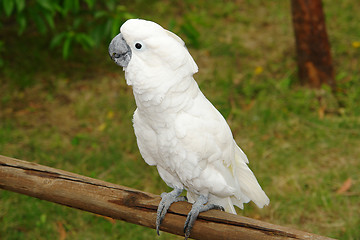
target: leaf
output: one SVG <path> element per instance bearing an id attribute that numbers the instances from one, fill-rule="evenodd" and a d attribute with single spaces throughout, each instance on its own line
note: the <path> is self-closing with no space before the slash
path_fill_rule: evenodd
<path id="1" fill-rule="evenodd" d="M 43 8 L 51 12 L 53 12 L 54 8 L 54 6 L 57 4 L 52 1 L 44 0 L 37 0 L 37 3 Z"/>
<path id="2" fill-rule="evenodd" d="M 54 29 L 55 28 L 54 17 L 53 19 L 53 14 L 49 12 L 45 13 L 44 12 L 44 17 L 47 21 L 47 22 L 51 29 Z"/>
<path id="3" fill-rule="evenodd" d="M 61 33 L 55 36 L 52 40 L 50 44 L 50 48 L 53 48 L 59 45 L 60 45 L 60 43 L 66 35 L 66 33 L 64 32 Z"/>
<path id="4" fill-rule="evenodd" d="M 112 19 L 108 19 L 108 21 L 104 24 L 103 29 L 103 34 L 105 35 L 112 36 L 114 35 L 111 35 L 111 30 L 113 25 L 113 21 Z"/>
<path id="5" fill-rule="evenodd" d="M 100 18 L 106 16 L 108 16 L 108 12 L 106 11 L 96 11 L 94 14 L 94 18 L 97 18 L 95 19 Z"/>
<path id="6" fill-rule="evenodd" d="M 123 14 L 123 18 L 126 19 L 137 18 L 136 15 L 132 14 L 133 13 L 124 12 Z"/>
<path id="7" fill-rule="evenodd" d="M 80 34 L 76 34 L 75 38 L 77 43 L 79 43 L 84 48 L 90 48 L 94 46 L 95 44 L 94 40 L 88 35 L 83 33 L 78 33 Z"/>
<path id="8" fill-rule="evenodd" d="M 118 34 L 119 32 L 119 28 L 121 24 L 121 19 L 117 18 L 115 18 L 115 20 L 114 18 L 112 22 L 111 33 L 110 31 L 111 36 L 114 36 Z"/>
<path id="9" fill-rule="evenodd" d="M 65 16 L 69 10 L 70 11 L 72 9 L 73 5 L 73 1 L 71 0 L 65 0 L 64 3 L 63 8 L 63 12 Z"/>
<path id="10" fill-rule="evenodd" d="M 94 7 L 95 1 L 96 0 L 84 0 L 89 8 L 90 9 L 92 9 Z"/>
<path id="11" fill-rule="evenodd" d="M 352 184 L 352 179 L 350 178 L 348 178 L 343 184 L 336 192 L 338 194 L 343 194 L 349 190 L 351 188 Z"/>
<path id="12" fill-rule="evenodd" d="M 95 46 L 96 45 L 100 44 L 102 37 L 103 39 L 104 34 L 104 30 L 103 25 L 99 25 L 95 27 L 94 27 L 90 33 L 91 37 L 94 42 Z"/>
<path id="13" fill-rule="evenodd" d="M 107 220 L 113 224 L 117 223 L 116 222 L 116 219 L 115 219 L 105 216 L 97 214 L 94 214 L 97 216 L 101 218 L 103 218 Z"/>
<path id="14" fill-rule="evenodd" d="M 15 0 L 16 8 L 17 8 L 17 12 L 19 13 L 23 11 L 25 7 L 25 0 Z"/>
<path id="15" fill-rule="evenodd" d="M 46 24 L 45 24 L 43 20 L 40 16 L 38 12 L 34 11 L 32 11 L 31 14 L 32 19 L 35 23 L 35 25 L 36 25 L 38 29 L 41 34 L 45 34 L 47 30 Z"/>
<path id="16" fill-rule="evenodd" d="M 12 0 L 3 0 L 2 3 L 3 1 L 3 6 L 6 16 L 10 16 L 13 10 L 14 6 L 14 1 Z"/>
<path id="17" fill-rule="evenodd" d="M 115 3 L 116 5 L 115 1 L 105 1 L 105 4 L 108 10 L 110 10 L 110 11 L 115 9 L 116 6 Z"/>
<path id="18" fill-rule="evenodd" d="M 16 20 L 19 25 L 18 34 L 21 35 L 24 31 L 26 27 L 27 23 L 25 15 L 21 14 L 18 14 L 17 18 L 16 19 Z"/>
<path id="19" fill-rule="evenodd" d="M 324 119 L 326 108 L 325 106 L 320 106 L 318 110 L 318 113 L 319 119 L 322 119 L 320 120 Z"/>
<path id="20" fill-rule="evenodd" d="M 73 11 L 74 13 L 78 13 L 80 8 L 80 5 L 79 0 L 73 0 Z"/>
<path id="21" fill-rule="evenodd" d="M 63 58 L 66 59 L 67 59 L 68 55 L 69 57 L 70 51 L 71 43 L 73 39 L 73 35 L 69 33 L 68 35 L 67 33 L 67 36 L 64 42 L 63 49 Z"/>
<path id="22" fill-rule="evenodd" d="M 57 239 L 61 240 L 65 240 L 67 236 L 67 234 L 62 222 L 58 221 L 56 222 L 57 228 L 57 230 L 59 234 L 59 238 Z"/>

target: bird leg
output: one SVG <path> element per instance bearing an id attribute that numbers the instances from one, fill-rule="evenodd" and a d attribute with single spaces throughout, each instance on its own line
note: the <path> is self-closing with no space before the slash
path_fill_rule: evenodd
<path id="1" fill-rule="evenodd" d="M 174 188 L 174 190 L 168 193 L 165 192 L 161 194 L 161 198 L 162 198 L 160 202 L 157 210 L 156 229 L 158 235 L 160 235 L 159 230 L 161 224 L 168 210 L 172 203 L 180 201 L 187 201 L 186 197 L 184 196 L 180 196 L 183 190 L 182 188 Z"/>
<path id="2" fill-rule="evenodd" d="M 191 210 L 188 215 L 184 226 L 185 240 L 187 240 L 190 235 L 191 231 L 192 228 L 200 212 L 204 212 L 213 209 L 217 209 L 223 211 L 224 211 L 224 208 L 222 206 L 213 204 L 206 204 L 208 201 L 208 197 L 204 195 L 200 195 L 196 201 L 193 205 Z"/>

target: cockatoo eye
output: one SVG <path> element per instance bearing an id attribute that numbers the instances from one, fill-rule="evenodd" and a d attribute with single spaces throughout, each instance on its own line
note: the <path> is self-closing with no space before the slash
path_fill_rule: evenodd
<path id="1" fill-rule="evenodd" d="M 135 48 L 140 50 L 143 46 L 142 45 L 142 44 L 138 42 L 136 43 L 135 44 Z"/>

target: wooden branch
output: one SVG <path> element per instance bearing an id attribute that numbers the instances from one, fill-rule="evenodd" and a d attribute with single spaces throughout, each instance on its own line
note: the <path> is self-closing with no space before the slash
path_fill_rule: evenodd
<path id="1" fill-rule="evenodd" d="M 324 83 L 330 85 L 334 91 L 335 88 L 334 69 L 333 67 L 329 41 L 326 29 L 324 13 L 323 14 L 322 0 L 291 0 L 292 17 L 296 42 L 298 68 L 300 80 L 303 84 L 318 88 Z"/>
<path id="2" fill-rule="evenodd" d="M 72 173 L 29 162 L 18 160 L 0 155 L 0 188 L 34 197 L 78 209 L 121 220 L 148 227 L 155 228 L 156 212 L 160 197 L 156 195 Z M 328 238 L 248 218 L 215 210 L 211 210 L 200 214 L 192 231 L 191 237 L 197 239 L 251 239 L 255 240 L 286 239 L 309 239 L 324 240 Z M 191 208 L 191 204 L 184 202 L 178 202 L 171 206 L 161 226 L 160 230 L 183 236 L 183 227 L 187 214 Z M 154 230 L 154 238 L 156 233 Z"/>

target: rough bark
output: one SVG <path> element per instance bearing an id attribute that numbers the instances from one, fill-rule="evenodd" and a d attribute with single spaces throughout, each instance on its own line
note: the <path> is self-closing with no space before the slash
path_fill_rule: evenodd
<path id="1" fill-rule="evenodd" d="M 326 28 L 322 2 L 321 0 L 291 0 L 293 26 L 295 35 L 299 77 L 302 84 L 317 88 L 321 87 L 322 84 L 329 84 L 334 91 L 335 88 L 334 71 L 329 43 Z"/>

